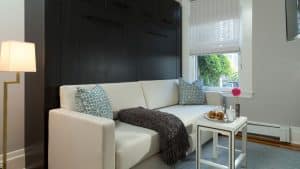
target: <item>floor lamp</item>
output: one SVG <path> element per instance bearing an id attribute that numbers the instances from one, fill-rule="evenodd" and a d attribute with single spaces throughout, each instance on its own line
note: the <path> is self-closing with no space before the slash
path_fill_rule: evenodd
<path id="1" fill-rule="evenodd" d="M 8 86 L 11 84 L 19 84 L 20 82 L 20 72 L 36 72 L 36 64 L 35 49 L 35 45 L 32 43 L 21 42 L 15 41 L 6 41 L 1 43 L 0 64 L 0 71 L 3 72 L 16 72 L 16 80 L 14 81 L 8 81 L 4 82 L 3 106 L 3 140 L 2 167 L 3 169 L 7 169 L 7 140 L 8 112 L 7 114 L 8 108 L 7 104 L 8 102 Z"/>

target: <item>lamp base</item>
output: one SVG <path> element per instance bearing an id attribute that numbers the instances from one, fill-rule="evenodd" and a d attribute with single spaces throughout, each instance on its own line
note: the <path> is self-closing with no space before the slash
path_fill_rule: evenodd
<path id="1" fill-rule="evenodd" d="M 16 74 L 16 80 L 14 81 L 10 81 L 4 82 L 4 86 L 3 103 L 3 143 L 2 147 L 3 151 L 2 156 L 2 169 L 7 169 L 7 129 L 8 117 L 7 113 L 8 107 L 8 86 L 11 84 L 19 84 L 20 82 L 20 74 L 18 71 Z"/>

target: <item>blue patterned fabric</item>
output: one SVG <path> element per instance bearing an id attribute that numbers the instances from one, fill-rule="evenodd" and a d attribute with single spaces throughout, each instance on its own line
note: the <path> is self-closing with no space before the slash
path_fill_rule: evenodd
<path id="1" fill-rule="evenodd" d="M 194 82 L 191 84 L 181 79 L 179 81 L 179 104 L 184 105 L 198 105 L 205 104 L 205 94 L 203 90 L 203 88 L 202 81 L 198 80 Z"/>
<path id="2" fill-rule="evenodd" d="M 81 113 L 85 112 L 84 107 L 84 105 L 83 105 L 81 100 L 80 93 L 78 92 L 78 88 L 77 91 L 75 94 L 75 108 L 77 112 L 81 112 Z"/>
<path id="3" fill-rule="evenodd" d="M 106 118 L 113 119 L 113 114 L 109 99 L 102 87 L 98 85 L 92 89 L 86 89 L 78 87 L 75 96 L 75 102 L 77 111 L 87 114 Z"/>

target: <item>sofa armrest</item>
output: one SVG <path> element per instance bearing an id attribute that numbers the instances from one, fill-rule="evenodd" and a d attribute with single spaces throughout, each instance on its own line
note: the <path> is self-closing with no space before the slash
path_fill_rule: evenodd
<path id="1" fill-rule="evenodd" d="M 115 144 L 114 121 L 109 119 L 102 118 L 89 115 L 64 109 L 55 109 L 50 111 L 49 118 L 49 150 L 48 155 L 49 165 L 48 163 L 49 169 L 115 169 Z"/>
<path id="2" fill-rule="evenodd" d="M 208 105 L 223 105 L 223 97 L 220 92 L 207 91 L 205 92 L 206 96 L 206 101 Z"/>

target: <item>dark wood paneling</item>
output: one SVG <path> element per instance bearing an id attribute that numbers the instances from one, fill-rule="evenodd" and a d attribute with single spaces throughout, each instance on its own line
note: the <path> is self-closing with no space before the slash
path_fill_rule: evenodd
<path id="1" fill-rule="evenodd" d="M 45 101 L 44 98 L 45 94 L 44 89 L 45 83 L 44 79 L 45 75 L 45 69 L 44 65 L 45 61 L 44 44 L 45 44 L 44 27 L 44 10 L 45 4 L 43 0 L 39 1 L 33 0 L 25 0 L 25 10 L 30 12 L 25 14 L 25 37 L 26 41 L 35 42 L 36 44 L 37 66 L 37 73 L 26 73 L 25 84 L 25 136 L 25 144 L 26 164 L 26 168 L 30 169 L 34 168 L 38 168 L 42 169 L 45 165 L 45 121 L 46 115 L 44 112 Z"/>
<path id="2" fill-rule="evenodd" d="M 181 77 L 181 9 L 180 4 L 172 0 L 48 0 L 25 0 L 26 26 L 26 41 L 31 41 L 37 43 L 37 73 L 26 74 L 26 112 L 25 117 L 26 163 L 26 168 L 47 168 L 48 122 L 48 110 L 59 107 L 59 86 L 65 84 L 97 83 L 169 79 Z"/>
<path id="3" fill-rule="evenodd" d="M 70 30 L 68 34 L 65 34 L 64 39 L 67 45 L 63 46 L 62 65 L 66 65 L 69 61 L 74 62 L 68 67 L 64 67 L 62 73 L 62 79 L 63 83 L 79 83 L 83 82 L 90 83 L 109 82 L 128 81 L 132 81 L 136 80 L 135 56 L 129 56 L 127 53 L 127 47 L 128 43 L 125 25 L 125 20 L 120 19 L 118 20 L 115 13 L 109 13 L 105 16 L 101 15 L 97 15 L 92 11 L 86 11 L 83 13 L 78 14 L 77 12 L 80 7 L 77 3 L 72 1 L 71 5 L 73 5 L 72 10 L 70 13 L 72 18 L 71 29 L 68 28 L 68 25 L 65 25 L 66 32 Z M 123 10 L 123 6 L 120 5 L 122 10 Z M 66 20 L 70 18 L 69 16 Z M 127 18 L 122 16 L 125 19 Z"/>

